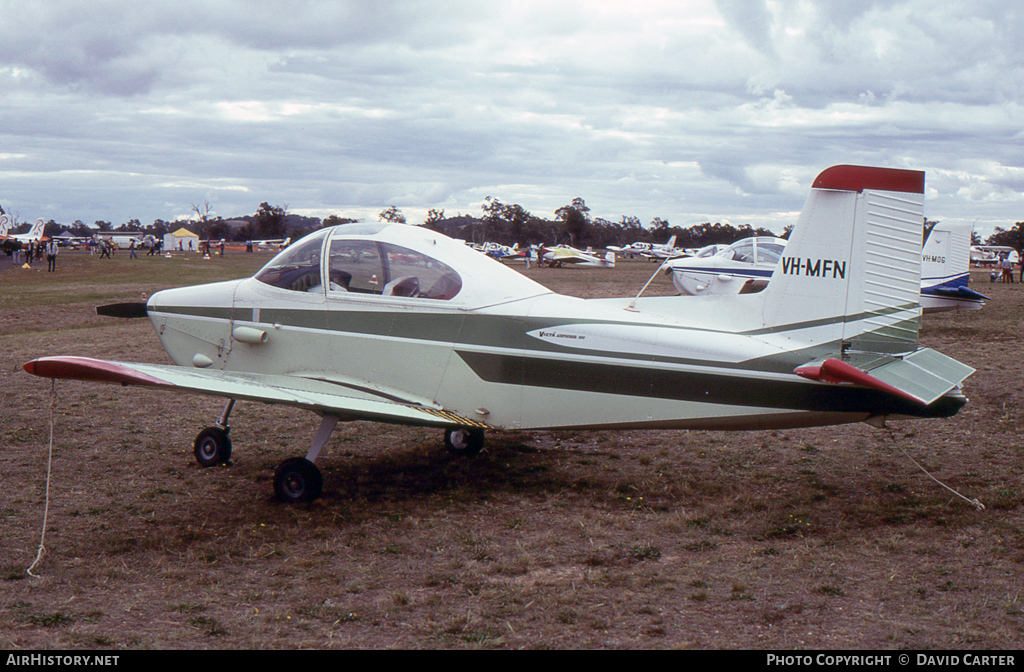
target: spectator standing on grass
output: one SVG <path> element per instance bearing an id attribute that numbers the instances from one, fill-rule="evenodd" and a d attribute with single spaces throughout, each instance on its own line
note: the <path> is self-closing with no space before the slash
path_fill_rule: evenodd
<path id="1" fill-rule="evenodd" d="M 136 243 L 135 239 L 131 239 L 129 248 L 130 252 L 130 259 L 137 259 L 136 248 Z"/>
<path id="2" fill-rule="evenodd" d="M 1001 263 L 1000 263 L 1002 271 L 1002 282 L 1012 284 L 1013 282 L 1012 262 L 1010 260 L 1008 255 L 1002 256 Z"/>
<path id="3" fill-rule="evenodd" d="M 35 242 L 29 242 L 26 249 L 25 263 L 31 266 L 35 251 Z"/>
<path id="4" fill-rule="evenodd" d="M 219 256 L 223 257 L 224 256 L 225 248 L 225 241 L 222 239 L 219 244 Z M 1022 274 L 1024 274 L 1024 270 L 1022 270 Z M 1024 280 L 1021 281 L 1024 282 Z"/>
<path id="5" fill-rule="evenodd" d="M 56 263 L 58 252 L 58 246 L 56 241 L 51 240 L 46 246 L 46 254 L 48 265 L 48 272 L 55 272 L 56 268 Z"/>
<path id="6" fill-rule="evenodd" d="M 107 241 L 99 241 L 100 251 L 100 259 L 105 258 L 111 258 L 110 251 Z"/>
<path id="7" fill-rule="evenodd" d="M 15 265 L 20 265 L 22 253 L 21 252 L 21 241 L 15 240 L 12 246 L 12 263 Z"/>

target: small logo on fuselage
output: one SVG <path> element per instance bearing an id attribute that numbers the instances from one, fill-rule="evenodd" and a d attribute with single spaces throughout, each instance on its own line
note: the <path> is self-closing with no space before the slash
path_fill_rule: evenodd
<path id="1" fill-rule="evenodd" d="M 846 261 L 792 257 L 781 257 L 782 273 L 786 275 L 800 275 L 825 278 L 845 279 Z"/>

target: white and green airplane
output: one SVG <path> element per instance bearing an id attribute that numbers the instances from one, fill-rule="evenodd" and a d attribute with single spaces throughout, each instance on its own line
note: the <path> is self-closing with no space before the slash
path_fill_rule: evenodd
<path id="1" fill-rule="evenodd" d="M 225 463 L 231 455 L 228 419 L 236 399 L 297 406 L 321 415 L 321 424 L 307 455 L 282 462 L 274 477 L 275 494 L 285 502 L 313 501 L 322 493 L 322 476 L 314 463 L 339 421 L 366 420 L 443 428 L 450 450 L 471 454 L 481 450 L 487 429 L 625 428 L 766 429 L 881 421 L 895 417 L 952 417 L 966 401 L 959 387 L 974 369 L 918 344 L 924 172 L 838 165 L 820 173 L 767 290 L 732 296 L 583 299 L 559 295 L 455 240 L 426 229 L 398 224 L 349 224 L 316 231 L 280 253 L 252 278 L 156 292 L 146 303 L 100 307 L 100 314 L 149 317 L 174 365 L 135 364 L 70 356 L 44 357 L 25 364 L 26 371 L 42 377 L 97 381 L 227 398 L 221 420 L 197 435 L 194 456 L 204 467 Z"/>

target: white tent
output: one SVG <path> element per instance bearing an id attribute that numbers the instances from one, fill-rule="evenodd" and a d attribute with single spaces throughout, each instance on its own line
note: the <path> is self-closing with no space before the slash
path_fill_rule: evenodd
<path id="1" fill-rule="evenodd" d="M 186 251 L 198 251 L 199 245 L 199 237 L 187 229 L 183 227 L 172 233 L 165 234 L 163 252 Z"/>

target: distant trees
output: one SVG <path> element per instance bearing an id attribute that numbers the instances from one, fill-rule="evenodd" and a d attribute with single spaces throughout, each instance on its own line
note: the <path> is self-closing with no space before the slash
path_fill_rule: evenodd
<path id="1" fill-rule="evenodd" d="M 283 238 L 287 236 L 286 217 L 286 207 L 276 206 L 271 206 L 267 202 L 263 202 L 255 216 L 252 224 L 256 235 L 251 237 L 259 239 L 274 239 Z"/>
<path id="2" fill-rule="evenodd" d="M 439 222 L 442 222 L 445 218 L 445 213 L 444 209 L 436 210 L 438 209 L 430 209 L 428 212 L 427 217 L 423 223 L 423 226 L 432 230 L 439 231 Z"/>
<path id="3" fill-rule="evenodd" d="M 393 223 L 406 223 L 406 218 L 402 211 L 395 206 L 393 204 L 379 213 L 378 220 Z"/>
<path id="4" fill-rule="evenodd" d="M 356 222 L 358 220 L 337 215 L 331 215 L 323 220 L 322 225 L 323 227 L 327 227 Z"/>
<path id="5" fill-rule="evenodd" d="M 1000 245 L 1012 247 L 1019 252 L 1024 251 L 1024 222 L 1016 222 L 1013 226 L 1007 229 L 1000 227 L 996 227 L 993 234 L 986 240 L 986 245 Z"/>
<path id="6" fill-rule="evenodd" d="M 561 223 L 562 227 L 569 238 L 570 245 L 581 245 L 587 233 L 590 223 L 589 209 L 582 198 L 576 197 L 571 204 L 560 208 L 555 211 L 556 219 Z"/>
<path id="7" fill-rule="evenodd" d="M 430 209 L 421 225 L 478 243 L 491 241 L 509 245 L 554 244 L 567 243 L 580 248 L 601 248 L 638 242 L 664 243 L 675 234 L 677 247 L 700 247 L 714 243 L 730 243 L 743 237 L 775 234 L 768 229 L 708 222 L 685 228 L 673 225 L 665 218 L 655 217 L 645 226 L 638 217 L 622 215 L 617 222 L 594 216 L 583 198 L 575 197 L 570 203 L 555 210 L 551 218 L 539 217 L 517 203 L 507 203 L 489 195 L 483 200 L 479 217 L 465 216 L 447 217 L 444 208 Z M 117 229 L 139 231 L 159 237 L 180 227 L 188 227 L 203 238 L 235 240 L 297 238 L 317 228 L 355 222 L 359 220 L 335 214 L 322 219 L 289 214 L 287 205 L 273 205 L 263 201 L 255 214 L 240 216 L 227 220 L 213 214 L 209 200 L 192 205 L 192 219 L 176 221 L 154 220 L 153 224 L 144 226 L 134 217 Z M 1018 223 L 1008 232 L 998 228 L 991 239 L 1002 240 L 1016 235 L 1013 247 L 1024 248 L 1024 223 Z M 92 228 L 79 221 L 69 227 L 78 235 L 91 235 L 95 230 L 110 231 L 114 228 L 110 222 L 98 220 Z M 407 217 L 396 205 L 390 205 L 378 214 L 379 221 L 407 224 Z"/>

